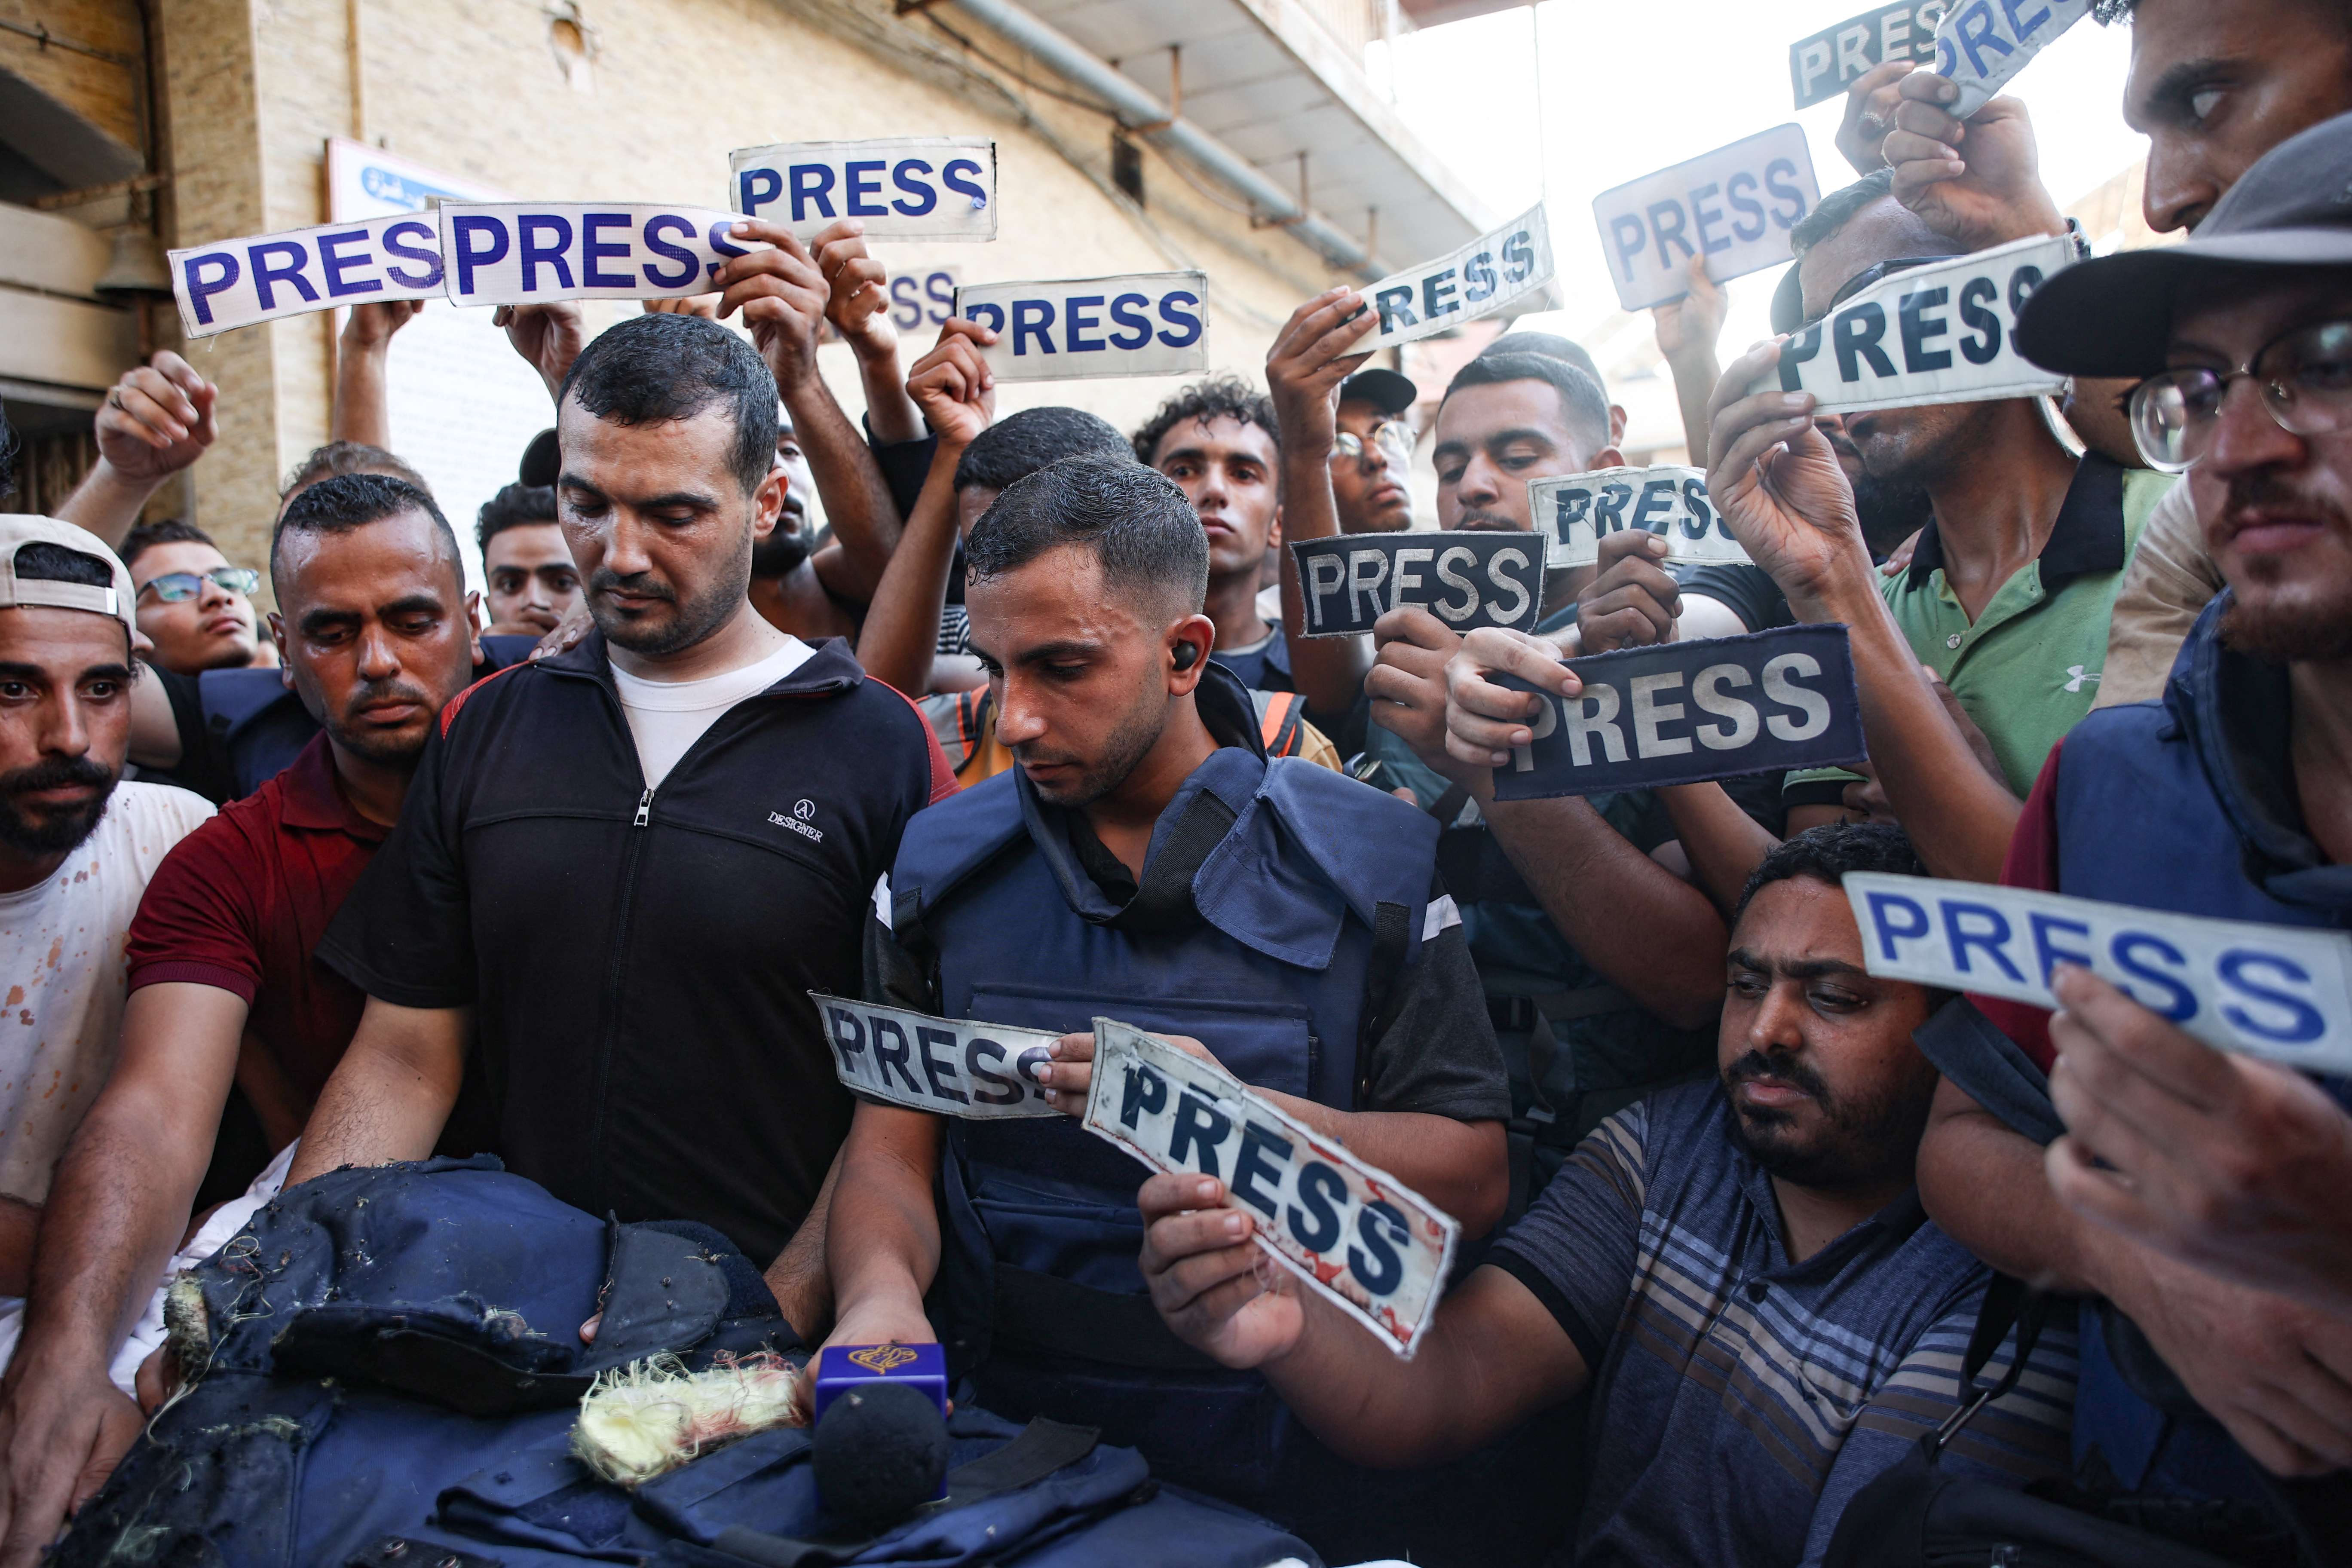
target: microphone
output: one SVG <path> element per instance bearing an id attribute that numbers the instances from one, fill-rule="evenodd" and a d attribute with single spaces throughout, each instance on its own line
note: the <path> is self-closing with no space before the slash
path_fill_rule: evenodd
<path id="1" fill-rule="evenodd" d="M 816 1423 L 812 1455 L 814 1479 L 825 1507 L 878 1533 L 909 1516 L 919 1505 L 941 1496 L 950 1447 L 945 1424 L 936 1403 L 924 1390 L 910 1384 L 877 1379 L 859 1384 L 836 1394 Z"/>

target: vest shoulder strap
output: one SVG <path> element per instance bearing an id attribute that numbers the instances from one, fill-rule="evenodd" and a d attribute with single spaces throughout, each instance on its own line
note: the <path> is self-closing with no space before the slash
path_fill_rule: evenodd
<path id="1" fill-rule="evenodd" d="M 1333 962 L 1348 914 L 1377 932 L 1385 905 L 1402 910 L 1404 942 L 1398 961 L 1408 964 L 1416 955 L 1432 881 L 1438 824 L 1411 805 L 1300 757 L 1271 759 L 1257 791 L 1193 880 L 1194 902 L 1202 916 L 1245 944 L 1286 963 L 1320 971 Z"/>
<path id="2" fill-rule="evenodd" d="M 1269 758 L 1298 755 L 1304 743 L 1305 703 L 1297 693 L 1253 689 L 1251 695 L 1259 721 L 1261 741 Z"/>
<path id="3" fill-rule="evenodd" d="M 889 879 L 895 903 L 905 907 L 911 897 L 919 900 L 919 909 L 937 909 L 951 891 L 1017 838 L 1026 838 L 1027 831 L 1014 787 L 1016 774 L 1008 772 L 978 784 L 919 813 L 909 819 Z"/>
<path id="4" fill-rule="evenodd" d="M 1285 830 L 1368 926 L 1373 924 L 1381 903 L 1398 903 L 1413 913 L 1413 952 L 1417 952 L 1420 917 L 1429 900 L 1441 824 L 1423 810 L 1385 792 L 1301 758 L 1284 757 L 1270 761 L 1258 795 L 1279 818 Z"/>

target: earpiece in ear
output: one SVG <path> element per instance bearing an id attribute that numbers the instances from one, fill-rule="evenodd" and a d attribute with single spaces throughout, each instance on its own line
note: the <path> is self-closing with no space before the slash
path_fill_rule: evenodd
<path id="1" fill-rule="evenodd" d="M 1200 655 L 1199 645 L 1188 641 L 1177 644 L 1173 651 L 1173 667 L 1179 672 L 1189 670 L 1198 661 Z"/>

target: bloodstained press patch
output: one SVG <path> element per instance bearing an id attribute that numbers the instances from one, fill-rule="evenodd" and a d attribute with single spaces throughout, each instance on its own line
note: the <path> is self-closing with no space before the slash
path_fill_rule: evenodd
<path id="1" fill-rule="evenodd" d="M 1416 1194 L 1266 1101 L 1223 1068 L 1129 1026 L 1100 1016 L 1094 1021 L 1096 1053 L 1085 1127 L 1163 1173 L 1208 1175 L 1227 1184 L 1233 1202 L 1254 1214 L 1257 1245 L 1322 1296 L 1367 1328 L 1401 1358 L 1411 1359 L 1433 1318 L 1459 1238 L 1459 1224 Z"/>

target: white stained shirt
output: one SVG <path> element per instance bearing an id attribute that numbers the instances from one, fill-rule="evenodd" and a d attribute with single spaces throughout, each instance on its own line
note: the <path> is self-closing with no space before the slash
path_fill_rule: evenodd
<path id="1" fill-rule="evenodd" d="M 152 875 L 174 845 L 215 813 L 212 805 L 190 792 L 161 784 L 130 782 L 117 784 L 97 829 L 42 884 L 0 897 L 0 1190 L 32 1203 L 45 1202 L 58 1158 L 111 1069 L 125 999 L 127 932 Z"/>
<path id="2" fill-rule="evenodd" d="M 612 672 L 649 789 L 658 788 L 671 769 L 720 716 L 740 702 L 788 677 L 814 654 L 812 647 L 787 633 L 782 646 L 756 662 L 699 679 L 667 682 L 630 675 L 614 667 Z"/>

